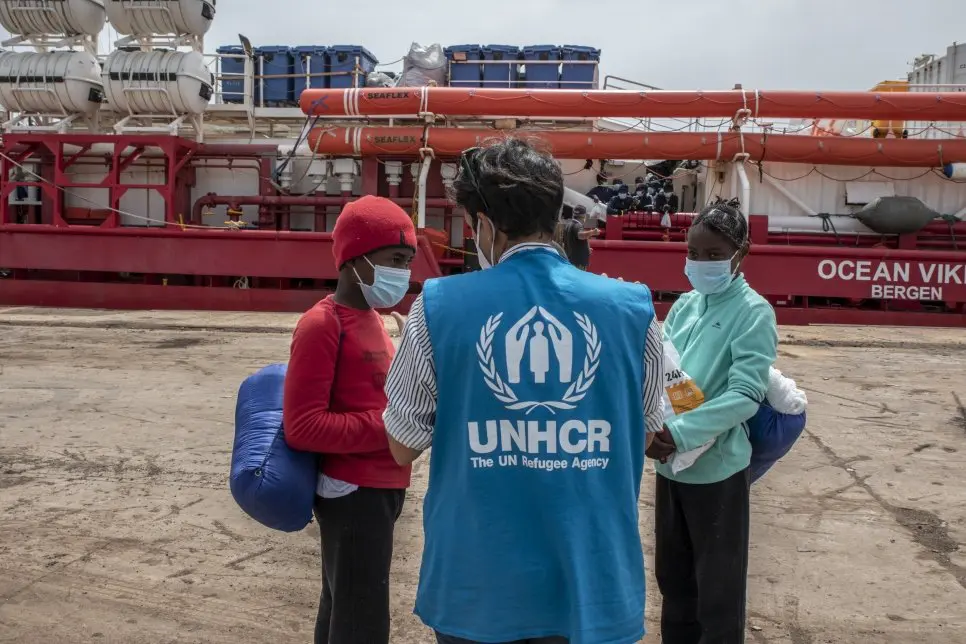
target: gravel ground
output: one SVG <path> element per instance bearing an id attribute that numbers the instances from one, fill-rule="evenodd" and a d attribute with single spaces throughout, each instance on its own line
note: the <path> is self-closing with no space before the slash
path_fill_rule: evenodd
<path id="1" fill-rule="evenodd" d="M 0 311 L 0 641 L 35 643 L 309 643 L 320 582 L 319 546 L 314 525 L 294 536 L 261 528 L 237 509 L 227 489 L 235 390 L 245 375 L 270 362 L 285 361 L 294 315 L 72 311 L 17 308 Z M 959 330 L 799 327 L 783 329 L 780 367 L 804 386 L 810 397 L 809 427 L 793 452 L 754 489 L 749 598 L 749 643 L 949 644 L 966 641 L 966 473 L 966 412 L 956 398 L 966 400 L 966 332 Z M 421 544 L 420 501 L 428 479 L 425 459 L 417 464 L 407 506 L 398 526 L 393 582 L 393 644 L 431 642 L 428 631 L 411 615 Z M 647 477 L 640 504 L 642 539 L 651 553 L 653 487 Z M 649 642 L 657 643 L 659 595 L 652 583 L 649 592 Z"/>

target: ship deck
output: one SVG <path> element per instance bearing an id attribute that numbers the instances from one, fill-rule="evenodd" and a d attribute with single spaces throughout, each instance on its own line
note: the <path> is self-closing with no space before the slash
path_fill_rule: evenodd
<path id="1" fill-rule="evenodd" d="M 308 642 L 321 583 L 316 526 L 291 536 L 272 532 L 244 516 L 231 499 L 227 483 L 235 392 L 240 381 L 259 366 L 285 360 L 295 315 L 237 313 L 119 312 L 10 308 L 0 312 L 0 640 L 27 642 L 221 643 Z M 966 338 L 961 330 L 807 327 L 783 328 L 780 367 L 807 389 L 810 401 L 808 430 L 790 455 L 754 487 L 749 595 L 749 643 L 943 644 L 966 640 L 966 488 L 966 416 L 954 397 L 966 398 Z M 421 535 L 420 501 L 427 483 L 428 465 L 424 458 L 415 465 L 413 488 L 398 527 L 393 576 L 393 644 L 430 643 L 429 633 L 411 613 L 418 572 Z M 651 476 L 646 476 L 640 503 L 642 537 L 650 559 L 653 549 Z M 659 596 L 649 569 L 648 642 L 657 643 Z"/>

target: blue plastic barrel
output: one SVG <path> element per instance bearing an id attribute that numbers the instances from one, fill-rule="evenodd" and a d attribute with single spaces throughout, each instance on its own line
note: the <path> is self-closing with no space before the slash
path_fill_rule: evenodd
<path id="1" fill-rule="evenodd" d="M 499 45 L 488 45 L 483 48 L 483 59 L 486 61 L 483 66 L 483 87 L 490 88 L 507 88 L 515 86 L 518 79 L 519 61 L 521 57 L 520 48 L 515 46 Z M 490 61 L 511 61 L 506 63 L 498 64 Z"/>
<path id="2" fill-rule="evenodd" d="M 564 45 L 561 50 L 561 57 L 563 62 L 560 79 L 560 86 L 564 89 L 593 89 L 597 83 L 597 65 L 592 63 L 599 62 L 601 53 L 599 49 L 587 46 L 569 45 Z M 587 61 L 577 64 L 569 64 L 565 61 Z"/>
<path id="3" fill-rule="evenodd" d="M 224 57 L 220 59 L 222 79 L 222 99 L 224 103 L 244 103 L 244 79 L 245 61 L 243 57 L 239 58 Z M 237 45 L 219 47 L 215 52 L 220 55 L 237 55 L 244 56 L 244 49 Z"/>
<path id="4" fill-rule="evenodd" d="M 265 46 L 256 48 L 255 52 L 260 62 L 260 73 L 263 77 L 257 84 L 263 89 L 263 104 L 267 106 L 283 106 L 294 102 L 294 78 L 290 75 L 294 73 L 293 58 L 293 52 L 290 46 Z"/>
<path id="5" fill-rule="evenodd" d="M 560 71 L 559 66 L 561 49 L 554 45 L 537 45 L 524 47 L 523 54 L 525 61 L 533 61 L 537 64 L 525 64 L 525 79 L 524 86 L 530 88 L 559 88 Z"/>
<path id="6" fill-rule="evenodd" d="M 371 53 L 363 47 L 358 45 L 338 45 L 327 48 L 327 71 L 333 74 L 328 77 L 329 88 L 340 88 L 365 87 L 367 73 L 373 72 L 379 60 Z M 362 73 L 358 78 L 354 72 L 356 68 L 357 59 Z"/>
<path id="7" fill-rule="evenodd" d="M 482 47 L 478 45 L 455 45 L 444 49 L 444 55 L 451 64 L 449 84 L 454 87 L 481 87 L 483 75 L 482 69 L 483 65 L 476 62 L 482 60 Z"/>
<path id="8" fill-rule="evenodd" d="M 327 46 L 313 45 L 309 46 L 300 46 L 293 48 L 294 66 L 294 73 L 303 75 L 294 79 L 293 96 L 294 100 L 298 101 L 301 93 L 307 88 L 324 88 L 328 87 L 326 76 L 315 76 L 315 74 L 324 74 L 326 70 L 326 54 L 328 50 Z"/>

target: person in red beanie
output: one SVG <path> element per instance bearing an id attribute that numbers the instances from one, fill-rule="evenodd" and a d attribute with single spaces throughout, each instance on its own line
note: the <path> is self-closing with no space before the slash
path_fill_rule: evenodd
<path id="1" fill-rule="evenodd" d="M 389 581 L 394 525 L 401 512 L 412 469 L 398 465 L 390 453 L 382 417 L 387 401 L 383 386 L 395 350 L 376 309 L 394 307 L 409 289 L 409 266 L 416 252 L 416 232 L 410 217 L 396 204 L 380 197 L 366 196 L 348 204 L 339 216 L 333 234 L 333 248 L 339 279 L 335 294 L 322 300 L 302 316 L 294 331 L 284 393 L 283 414 L 285 440 L 291 448 L 321 454 L 315 511 L 321 534 L 323 581 L 315 632 L 315 644 L 389 644 Z"/>

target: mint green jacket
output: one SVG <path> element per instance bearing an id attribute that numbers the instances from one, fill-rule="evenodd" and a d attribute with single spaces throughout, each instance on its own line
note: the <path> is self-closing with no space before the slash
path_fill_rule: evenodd
<path id="1" fill-rule="evenodd" d="M 669 464 L 657 464 L 658 474 L 682 483 L 708 484 L 724 480 L 750 466 L 751 447 L 745 423 L 756 414 L 767 390 L 770 368 L 776 361 L 778 335 L 774 310 L 768 302 L 748 285 L 743 276 L 739 274 L 723 293 L 707 296 L 692 291 L 681 296 L 673 305 L 663 325 L 664 338 L 672 343 L 681 356 L 681 367 L 703 391 L 706 401 L 697 408 L 666 421 L 679 452 L 688 451 L 716 438 L 715 444 L 690 467 L 674 475 Z"/>

